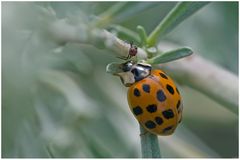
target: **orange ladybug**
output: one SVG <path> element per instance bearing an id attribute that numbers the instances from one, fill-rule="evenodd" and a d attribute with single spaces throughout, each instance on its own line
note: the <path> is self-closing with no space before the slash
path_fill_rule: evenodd
<path id="1" fill-rule="evenodd" d="M 183 108 L 181 96 L 177 88 L 172 79 L 168 76 L 162 71 L 158 69 L 153 71 L 151 65 L 143 63 L 134 63 L 133 61 L 129 61 L 122 64 L 122 73 L 118 73 L 122 81 L 125 86 L 129 87 L 128 92 L 128 100 L 129 106 L 131 110 L 135 117 L 144 128 L 150 132 L 154 134 L 161 135 L 171 135 L 175 130 L 177 126 L 181 121 Z"/>

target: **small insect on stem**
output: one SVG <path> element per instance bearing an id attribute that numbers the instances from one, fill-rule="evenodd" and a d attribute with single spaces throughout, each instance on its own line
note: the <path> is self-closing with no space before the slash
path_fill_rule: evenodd
<path id="1" fill-rule="evenodd" d="M 127 60 L 137 55 L 137 49 L 138 49 L 136 45 L 133 45 L 133 42 L 130 42 L 130 49 L 129 49 L 127 57 L 121 56 L 122 57 L 117 57 L 124 60 Z"/>

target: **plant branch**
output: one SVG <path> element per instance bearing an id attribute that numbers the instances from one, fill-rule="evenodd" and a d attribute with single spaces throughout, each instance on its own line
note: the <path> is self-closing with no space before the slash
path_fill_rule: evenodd
<path id="1" fill-rule="evenodd" d="M 48 32 L 51 34 L 55 41 L 56 41 L 60 44 L 71 43 L 78 43 L 94 45 L 95 47 L 107 49 L 113 51 L 112 53 L 116 55 L 117 56 L 128 56 L 128 52 L 130 48 L 130 45 L 122 40 L 118 38 L 113 34 L 103 29 L 93 29 L 89 30 L 89 28 L 85 25 L 73 26 L 75 25 L 71 25 L 65 20 L 64 19 L 56 21 L 49 25 Z M 146 53 L 143 49 L 139 48 L 138 51 L 137 57 L 140 59 L 146 59 L 147 55 Z"/>
<path id="2" fill-rule="evenodd" d="M 216 65 L 211 62 L 204 59 L 197 55 L 192 55 L 190 57 L 164 64 L 162 67 L 167 70 L 176 78 L 176 80 L 182 84 L 189 86 L 199 91 L 208 96 L 217 102 L 223 104 L 225 108 L 237 114 L 238 106 L 238 77 L 230 72 L 217 65 Z M 102 48 L 108 49 L 112 51 L 111 53 L 117 56 L 126 56 L 128 53 L 129 45 L 123 41 L 119 39 L 109 32 L 105 30 L 101 30 L 95 29 L 90 31 L 85 27 L 73 26 L 69 24 L 64 20 L 60 20 L 55 22 L 49 27 L 49 31 L 57 42 L 66 43 L 83 43 L 98 46 L 103 43 Z M 161 43 L 160 49 L 166 51 L 180 47 L 169 43 Z M 146 59 L 147 53 L 142 49 L 138 47 L 138 52 L 137 56 L 142 59 Z"/>
<path id="3" fill-rule="evenodd" d="M 211 98 L 220 104 L 221 104 L 227 109 L 237 115 L 238 113 L 238 77 L 234 74 L 219 66 L 203 58 L 196 54 L 183 59 L 168 63 L 158 66 L 166 70 L 170 74 L 180 83 L 188 86 L 199 91 L 204 94 Z M 178 46 L 168 43 L 161 43 L 160 48 L 164 50 L 169 50 Z"/>
<path id="4" fill-rule="evenodd" d="M 159 145 L 158 139 L 157 135 L 155 135 L 147 131 L 140 125 L 140 130 L 141 146 L 142 158 L 161 158 L 160 150 Z"/>

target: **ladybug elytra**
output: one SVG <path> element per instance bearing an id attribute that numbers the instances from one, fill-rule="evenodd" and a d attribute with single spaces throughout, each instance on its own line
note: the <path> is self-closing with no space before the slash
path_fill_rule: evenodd
<path id="1" fill-rule="evenodd" d="M 183 106 L 180 94 L 176 86 L 171 78 L 165 74 L 162 70 L 157 69 L 153 71 L 151 65 L 143 63 L 134 63 L 133 61 L 129 61 L 122 64 L 122 71 L 124 72 L 118 74 L 122 81 L 125 86 L 129 87 L 128 92 L 128 103 L 131 110 L 135 117 L 144 128 L 148 131 L 154 134 L 161 135 L 168 135 L 172 134 L 175 130 L 180 121 L 181 123 Z"/>

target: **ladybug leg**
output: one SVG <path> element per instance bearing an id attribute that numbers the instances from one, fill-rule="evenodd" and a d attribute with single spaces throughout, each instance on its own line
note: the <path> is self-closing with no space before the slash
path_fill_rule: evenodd
<path id="1" fill-rule="evenodd" d="M 128 57 L 120 56 L 117 57 L 123 60 L 127 60 L 131 58 L 131 55 L 126 56 Z"/>
<path id="2" fill-rule="evenodd" d="M 127 60 L 131 57 L 130 56 L 129 54 L 126 58 L 125 56 L 125 60 Z"/>
<path id="3" fill-rule="evenodd" d="M 127 57 L 121 56 L 117 56 L 117 58 L 119 58 L 123 60 L 126 60 Z"/>
<path id="4" fill-rule="evenodd" d="M 128 55 L 127 59 L 129 59 L 133 56 L 130 55 Z"/>
<path id="5" fill-rule="evenodd" d="M 125 60 L 131 59 L 133 57 L 129 54 L 126 58 Z"/>
<path id="6" fill-rule="evenodd" d="M 147 134 L 148 132 L 149 131 L 144 131 L 146 132 L 140 133 L 140 136 L 143 136 Z"/>

